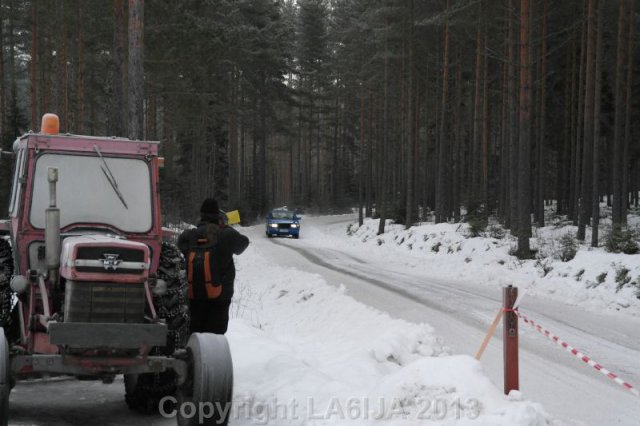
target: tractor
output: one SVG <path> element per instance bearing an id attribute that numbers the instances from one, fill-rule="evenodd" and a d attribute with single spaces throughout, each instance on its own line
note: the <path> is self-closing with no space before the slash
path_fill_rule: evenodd
<path id="1" fill-rule="evenodd" d="M 59 118 L 53 114 L 44 114 L 40 133 L 29 132 L 15 141 L 12 152 L 0 151 L 0 167 L 14 167 L 8 220 L 0 220 L 0 426 L 7 426 L 9 419 L 9 396 L 12 388 L 21 380 L 62 375 L 111 383 L 117 375 L 124 375 L 125 400 L 130 409 L 157 412 L 161 402 L 169 401 L 175 406 L 162 408 L 164 412 L 175 412 L 179 425 L 227 423 L 232 396 L 233 369 L 229 346 L 225 336 L 203 333 L 189 334 L 189 313 L 184 257 L 170 241 L 171 231 L 162 226 L 159 185 L 160 169 L 164 161 L 158 154 L 159 143 L 114 137 L 99 137 L 59 134 Z M 190 403 L 203 413 L 175 409 L 180 403 Z"/>

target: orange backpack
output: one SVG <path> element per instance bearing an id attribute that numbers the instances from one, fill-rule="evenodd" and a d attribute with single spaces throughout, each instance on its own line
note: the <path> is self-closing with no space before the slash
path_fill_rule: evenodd
<path id="1" fill-rule="evenodd" d="M 187 253 L 187 265 L 188 293 L 189 299 L 204 300 L 218 298 L 222 292 L 222 287 L 216 266 L 215 259 L 217 232 L 212 232 L 208 229 L 207 235 L 196 235 L 196 239 L 195 243 L 191 245 Z"/>

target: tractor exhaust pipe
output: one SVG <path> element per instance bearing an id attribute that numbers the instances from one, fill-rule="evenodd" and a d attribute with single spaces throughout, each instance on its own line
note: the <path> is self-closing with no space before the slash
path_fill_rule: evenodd
<path id="1" fill-rule="evenodd" d="M 57 284 L 60 264 L 60 252 L 61 248 L 60 237 L 60 211 L 57 207 L 56 186 L 58 179 L 58 168 L 48 168 L 49 196 L 49 206 L 46 210 L 45 225 L 45 247 L 46 261 L 50 282 Z"/>

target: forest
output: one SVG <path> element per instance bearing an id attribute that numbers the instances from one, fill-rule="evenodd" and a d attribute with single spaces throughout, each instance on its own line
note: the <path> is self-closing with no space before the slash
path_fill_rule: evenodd
<path id="1" fill-rule="evenodd" d="M 603 206 L 610 206 L 613 229 L 624 230 L 630 208 L 638 208 L 640 185 L 640 146 L 637 6 L 633 0 L 189 0 L 170 1 L 110 0 L 0 0 L 0 131 L 3 150 L 10 150 L 15 137 L 38 128 L 41 115 L 48 111 L 60 115 L 62 132 L 159 140 L 167 164 L 162 173 L 163 212 L 167 221 L 195 220 L 201 199 L 215 195 L 226 210 L 239 209 L 246 223 L 260 219 L 269 208 L 283 205 L 311 212 L 336 213 L 358 208 L 362 217 L 380 217 L 380 234 L 388 218 L 408 226 L 421 221 L 498 221 L 518 237 L 517 255 L 529 258 L 532 226 L 544 226 L 546 207 L 578 225 L 577 239 L 584 240 L 589 227 L 593 246 L 600 244 L 598 229 Z M 6 211 L 9 169 L 0 170 L 0 208 Z"/>

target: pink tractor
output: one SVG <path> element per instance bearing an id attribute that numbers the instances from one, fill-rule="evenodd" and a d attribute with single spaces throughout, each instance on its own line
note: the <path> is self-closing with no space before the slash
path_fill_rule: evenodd
<path id="1" fill-rule="evenodd" d="M 111 383 L 118 374 L 124 374 L 125 400 L 131 409 L 157 411 L 161 402 L 168 402 L 173 407 L 162 407 L 164 412 L 175 413 L 179 424 L 226 424 L 232 397 L 233 371 L 229 346 L 224 336 L 197 333 L 189 336 L 189 314 L 183 256 L 174 245 L 163 241 L 168 232 L 162 228 L 159 187 L 159 169 L 163 160 L 158 154 L 158 143 L 111 137 L 95 137 L 58 134 L 58 118 L 51 113 L 43 117 L 42 133 L 28 133 L 15 141 L 12 153 L 0 152 L 1 167 L 9 167 L 6 157 L 11 157 L 14 167 L 9 219 L 0 221 L 0 426 L 7 426 L 9 419 L 9 394 L 17 381 L 48 375 L 68 375 Z M 174 404 L 189 403 L 203 412 L 178 409 Z"/>

